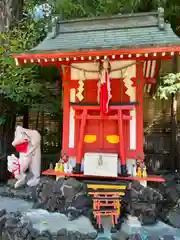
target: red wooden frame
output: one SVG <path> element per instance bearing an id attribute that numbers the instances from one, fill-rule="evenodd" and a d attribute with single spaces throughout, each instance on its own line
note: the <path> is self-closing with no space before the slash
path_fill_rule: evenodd
<path id="1" fill-rule="evenodd" d="M 159 176 L 152 176 L 142 177 L 126 176 L 119 176 L 117 177 L 108 177 L 108 179 L 121 180 L 139 181 L 143 181 L 158 182 L 165 182 L 165 179 Z M 68 173 L 64 173 L 58 172 L 54 170 L 50 169 L 48 169 L 41 174 L 46 175 L 52 175 L 62 177 L 70 177 L 87 178 L 103 178 L 107 180 L 107 177 L 105 176 L 98 176 L 92 175 L 94 176 L 81 174 Z"/>
<path id="2" fill-rule="evenodd" d="M 164 53 L 176 52 L 180 52 L 180 46 L 171 46 L 167 47 L 146 48 L 128 49 L 120 49 L 114 50 L 110 49 L 108 50 L 82 51 L 81 53 L 77 52 L 48 52 L 35 54 L 31 53 L 29 53 L 21 55 L 14 55 L 13 58 L 15 58 L 21 61 L 22 60 L 27 59 L 31 60 L 32 59 L 59 58 L 64 58 L 69 57 L 67 58 L 79 57 L 79 55 L 82 57 L 104 56 L 121 55 L 138 54 L 142 54 L 146 53 L 147 54 L 158 53 L 156 54 L 161 53 L 166 52 Z M 164 57 L 163 55 L 162 58 Z"/>
<path id="3" fill-rule="evenodd" d="M 109 107 L 109 112 L 112 110 L 132 110 L 134 109 L 134 105 L 116 105 L 118 106 L 113 105 Z M 88 110 L 95 110 L 100 111 L 100 106 L 95 106 L 79 105 L 74 105 L 74 106 L 72 105 L 75 110 L 82 110 L 82 108 Z M 102 118 L 107 118 L 110 116 L 102 116 Z"/>
<path id="4" fill-rule="evenodd" d="M 70 89 L 73 88 L 77 88 L 78 86 L 78 80 L 71 80 L 71 73 L 70 66 L 66 66 L 64 70 L 64 74 L 62 80 L 62 82 L 64 90 L 64 104 L 63 123 L 63 137 L 62 152 L 66 152 L 69 156 L 77 156 L 77 149 L 73 148 L 69 148 L 69 124 L 70 118 L 69 120 L 70 102 Z M 126 157 L 138 159 L 137 154 L 135 150 L 128 150 L 128 152 L 126 153 Z M 92 106 L 91 109 L 94 110 L 100 107 L 96 106 Z M 116 120 L 116 116 L 111 116 L 110 119 L 115 120 Z M 87 115 L 87 118 L 89 118 L 93 119 L 95 117 Z M 130 116 L 123 116 L 124 119 L 127 118 L 130 120 Z M 116 109 L 116 106 L 111 106 L 111 110 Z M 127 134 L 127 138 L 129 138 L 129 130 L 128 128 Z M 81 109 L 81 106 L 76 106 L 76 109 Z M 119 108 L 120 108 L 124 106 L 119 106 Z M 89 106 L 85 107 L 83 108 L 89 108 L 87 107 Z M 101 128 L 102 128 L 101 124 L 100 127 Z M 91 80 L 94 81 L 94 79 Z M 113 81 L 113 79 L 110 80 Z M 78 118 L 78 116 L 75 117 Z M 107 152 L 109 151 L 108 149 Z"/>
<path id="5" fill-rule="evenodd" d="M 78 145 L 77 155 L 76 164 L 81 164 L 82 160 L 82 158 L 83 152 L 82 152 L 84 140 L 85 126 L 86 126 L 87 114 L 88 113 L 87 109 L 83 109 L 82 117 L 81 120 L 80 133 L 80 137 Z"/>
<path id="6" fill-rule="evenodd" d="M 64 93 L 64 98 L 63 115 L 63 130 L 62 147 L 62 153 L 65 152 L 67 152 L 69 144 L 69 137 L 68 139 L 69 133 L 69 124 L 70 118 L 69 120 L 70 103 L 69 101 L 70 97 L 70 88 L 68 87 L 68 83 L 71 79 L 71 70 L 69 66 L 66 66 L 64 69 L 63 79 Z"/>
<path id="7" fill-rule="evenodd" d="M 144 159 L 144 153 L 143 149 L 144 139 L 143 120 L 143 96 L 144 80 L 143 67 L 143 63 L 136 65 L 136 78 L 137 76 L 136 83 L 136 100 L 139 104 L 136 107 L 136 149 L 138 156 L 138 157 L 142 162 Z"/>
<path id="8" fill-rule="evenodd" d="M 126 150 L 125 154 L 127 158 L 132 158 L 137 160 L 140 159 L 143 161 L 144 157 L 143 148 L 143 85 L 146 79 L 144 78 L 143 73 L 143 63 L 141 64 L 136 65 L 137 75 L 136 77 L 132 79 L 134 81 L 134 85 L 137 87 L 136 92 L 136 99 L 139 104 L 137 104 L 136 109 L 136 132 L 139 134 L 136 134 L 136 150 L 132 150 L 130 149 Z M 64 102 L 63 135 L 63 145 L 62 150 L 66 152 L 69 156 L 77 156 L 77 149 L 73 148 L 69 148 L 69 121 L 70 101 L 69 103 L 70 97 L 70 89 L 73 88 L 77 88 L 78 86 L 78 80 L 71 80 L 70 71 L 70 66 L 66 66 L 65 70 L 65 74 L 63 78 L 64 96 Z M 99 119 L 102 117 L 98 116 L 91 116 L 87 114 L 86 118 L 89 119 Z M 91 110 L 94 110 L 100 108 L 97 106 L 90 106 Z M 109 116 L 109 119 L 116 120 L 118 116 Z M 75 110 L 82 109 L 82 106 L 72 106 L 77 109 Z M 124 119 L 130 120 L 130 116 L 123 116 Z M 110 107 L 113 111 L 113 109 L 117 109 L 117 106 L 112 106 Z M 88 106 L 83 106 L 83 109 L 87 109 L 90 107 Z M 142 83 L 138 84 L 137 83 L 138 79 L 140 79 Z M 76 119 L 81 118 L 80 116 L 75 116 Z M 78 158 L 80 162 L 81 157 L 80 154 Z M 149 78 L 149 82 L 153 81 Z M 119 108 L 123 108 L 123 106 L 119 106 Z M 80 148 L 81 146 L 77 147 Z M 131 108 L 131 106 L 128 107 Z M 101 129 L 101 124 L 100 127 Z M 83 136 L 83 131 L 82 134 Z"/>
<path id="9" fill-rule="evenodd" d="M 71 80 L 71 69 L 70 65 L 64 66 L 64 72 L 62 80 L 63 80 L 64 96 L 64 104 L 63 127 L 63 136 L 62 151 L 67 153 L 70 156 L 77 156 L 77 163 L 79 164 L 81 163 L 83 146 L 84 130 L 87 119 L 101 119 L 103 116 L 93 116 L 88 113 L 88 109 L 95 110 L 101 109 L 99 106 L 78 106 L 72 105 L 73 108 L 77 110 L 83 110 L 83 116 L 75 116 L 75 119 L 82 119 L 80 134 L 80 140 L 76 151 L 76 149 L 69 148 L 69 124 L 70 118 L 69 120 L 70 104 L 70 88 L 78 88 L 78 80 Z M 145 79 L 143 73 L 143 62 L 136 65 L 136 77 L 132 79 L 136 88 L 136 99 L 138 103 L 136 107 L 136 134 L 136 150 L 126 150 L 121 140 L 119 146 L 120 152 L 121 164 L 126 164 L 126 158 L 140 159 L 142 162 L 144 158 L 143 147 L 143 86 L 146 80 L 150 83 L 154 82 L 154 79 Z M 118 130 L 122 141 L 123 136 L 122 127 L 122 121 L 119 119 L 127 120 L 131 120 L 131 116 L 127 116 L 122 113 L 121 109 L 132 110 L 135 106 L 111 106 L 110 109 L 113 110 L 117 110 L 117 114 L 112 116 L 107 116 L 103 118 L 114 120 L 118 120 Z"/>
<path id="10" fill-rule="evenodd" d="M 88 119 L 104 119 L 110 120 L 112 119 L 117 120 L 118 124 L 118 130 L 119 136 L 121 139 L 121 141 L 119 143 L 119 151 L 121 163 L 121 165 L 126 165 L 126 155 L 124 143 L 124 138 L 123 125 L 122 121 L 125 120 L 130 120 L 131 118 L 131 116 L 126 115 L 121 111 L 126 110 L 132 110 L 136 107 L 134 105 L 116 106 L 110 106 L 109 111 L 116 110 L 117 112 L 117 114 L 112 116 L 104 116 L 98 115 L 90 116 L 92 115 L 88 114 L 88 110 L 95 110 L 99 112 L 100 112 L 100 106 L 87 106 L 79 105 L 75 105 L 73 106 L 74 110 L 82 110 L 82 114 L 77 116 L 76 114 L 74 118 L 82 120 L 81 121 L 80 130 L 80 135 L 78 143 L 77 158 L 76 162 L 77 164 L 81 164 L 82 160 L 83 150 L 84 137 L 86 121 Z"/>

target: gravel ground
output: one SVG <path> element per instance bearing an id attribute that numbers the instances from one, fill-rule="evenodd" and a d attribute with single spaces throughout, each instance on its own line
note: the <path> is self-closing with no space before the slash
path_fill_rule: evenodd
<path id="1" fill-rule="evenodd" d="M 15 212 L 17 211 L 24 212 L 32 208 L 33 204 L 32 202 L 24 201 L 26 200 L 12 198 L 6 197 L 0 197 L 0 210 L 2 209 L 6 209 L 6 211 L 10 213 L 11 212 Z"/>
<path id="2" fill-rule="evenodd" d="M 49 213 L 48 211 L 41 209 L 37 209 L 35 210 L 28 210 L 30 211 L 24 213 L 22 218 L 22 222 L 26 222 L 30 221 L 35 229 L 41 232 L 45 231 L 49 231 L 53 234 L 57 233 L 60 228 L 66 228 L 68 232 L 69 231 L 75 232 L 77 231 L 81 233 L 85 233 L 85 234 L 94 232 L 95 233 L 97 232 L 96 231 L 92 225 L 90 221 L 90 220 L 83 216 L 80 216 L 79 218 L 72 221 L 68 221 L 67 217 L 65 215 L 58 213 Z"/>

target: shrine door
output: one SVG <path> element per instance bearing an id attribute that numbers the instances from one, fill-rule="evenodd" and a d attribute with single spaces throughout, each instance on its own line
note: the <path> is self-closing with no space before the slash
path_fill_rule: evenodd
<path id="1" fill-rule="evenodd" d="M 83 152 L 93 152 L 114 153 L 119 153 L 119 142 L 121 138 L 118 133 L 118 125 L 117 120 L 99 120 L 93 119 L 91 120 L 87 120 L 85 130 L 84 142 L 83 147 Z M 125 93 L 126 89 L 124 89 L 124 85 L 122 79 L 112 79 L 111 82 L 111 90 L 112 98 L 110 102 L 111 105 L 118 105 L 129 102 L 129 97 Z M 88 106 L 92 106 L 97 105 L 97 97 L 98 93 L 97 86 L 97 80 L 86 80 L 85 82 L 84 101 L 83 99 L 84 105 L 88 104 Z M 125 146 L 128 150 L 129 147 L 129 121 L 123 121 L 123 130 Z M 80 122 L 77 120 L 76 125 L 75 141 L 77 146 L 79 140 L 79 136 Z M 90 110 L 89 109 L 88 114 L 95 115 L 100 115 L 100 111 Z M 116 110 L 109 113 L 110 116 L 117 114 Z"/>

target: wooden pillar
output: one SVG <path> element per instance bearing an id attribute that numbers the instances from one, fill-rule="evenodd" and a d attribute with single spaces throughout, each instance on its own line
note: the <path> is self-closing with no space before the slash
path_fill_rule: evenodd
<path id="1" fill-rule="evenodd" d="M 144 63 L 138 63 L 136 69 L 136 100 L 138 103 L 136 106 L 136 142 L 137 156 L 139 160 L 143 161 L 144 159 L 144 152 L 143 148 L 144 142 L 144 135 L 143 116 L 143 98 L 144 80 L 143 67 Z"/>
<path id="2" fill-rule="evenodd" d="M 70 86 L 69 88 L 71 77 L 71 70 L 70 66 L 66 66 L 64 69 L 63 76 L 63 86 L 64 90 L 63 99 L 64 103 L 63 104 L 63 134 L 62 145 L 62 149 L 63 153 L 68 151 L 69 145 L 69 123 L 70 103 Z"/>
<path id="3" fill-rule="evenodd" d="M 119 142 L 120 156 L 121 170 L 121 174 L 125 175 L 127 173 L 126 168 L 126 162 L 125 149 L 124 142 L 123 127 L 123 118 L 122 109 L 119 109 L 118 112 L 118 129 L 120 141 Z"/>

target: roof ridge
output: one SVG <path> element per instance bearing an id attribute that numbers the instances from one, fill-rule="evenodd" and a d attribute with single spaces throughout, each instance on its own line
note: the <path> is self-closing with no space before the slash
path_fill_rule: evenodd
<path id="1" fill-rule="evenodd" d="M 125 29 L 135 29 L 139 28 L 143 29 L 141 28 L 154 27 L 158 27 L 157 24 L 149 24 L 151 25 L 146 26 L 148 25 L 144 26 L 140 26 L 124 27 L 108 27 L 104 28 L 92 29 L 87 29 L 81 30 L 83 29 L 77 30 L 65 31 L 61 31 L 60 34 L 76 33 L 81 32 L 90 32 L 107 31 L 112 30 L 112 31 L 116 30 Z"/>
<path id="2" fill-rule="evenodd" d="M 159 14 L 159 12 L 157 11 L 154 11 L 150 12 L 145 12 L 125 14 L 119 14 L 111 16 L 99 16 L 93 17 L 81 18 L 66 20 L 61 20 L 61 16 L 59 15 L 53 15 L 51 16 L 57 19 L 57 23 L 64 23 L 62 24 L 67 23 L 82 22 L 86 22 L 96 20 L 106 20 L 110 19 L 108 20 L 127 18 L 137 17 L 148 16 L 153 16 L 157 17 Z"/>
<path id="3" fill-rule="evenodd" d="M 157 12 L 135 13 L 121 15 L 117 15 L 109 17 L 84 18 L 80 19 L 70 20 L 63 20 L 65 21 L 60 20 L 58 16 L 53 16 L 52 21 L 51 37 L 54 38 L 59 34 L 68 33 L 75 33 L 81 31 L 86 33 L 86 29 L 81 28 L 77 29 L 78 24 L 82 25 L 87 26 L 87 32 L 88 31 L 92 31 L 91 27 L 88 27 L 94 25 L 92 24 L 93 22 L 99 28 L 93 30 L 99 31 L 104 30 L 110 30 L 126 28 L 129 22 L 133 19 L 133 21 L 142 22 L 142 24 L 138 23 L 137 26 L 132 23 L 127 27 L 132 28 L 131 27 L 136 28 L 145 26 L 147 27 L 156 26 L 161 30 L 165 29 L 164 14 L 164 10 L 163 8 L 159 8 Z M 109 25 L 104 24 L 105 21 L 110 23 L 110 25 L 108 24 Z M 73 26 L 72 30 L 71 27 L 69 30 L 69 25 L 73 25 Z M 151 19 L 149 20 L 147 22 L 147 19 Z M 142 19 L 146 19 L 145 21 Z M 101 22 L 103 26 L 101 26 Z"/>
<path id="4" fill-rule="evenodd" d="M 175 46 L 180 44 L 180 40 L 175 34 L 172 30 L 170 24 L 167 24 L 164 20 L 164 8 L 159 8 L 157 12 L 141 13 L 109 17 L 93 18 L 76 20 L 64 21 L 59 21 L 58 17 L 55 17 L 51 32 L 49 32 L 45 40 L 33 49 L 35 51 L 55 51 L 59 52 L 64 51 L 81 51 L 89 49 L 91 51 L 92 49 L 96 50 L 103 49 L 118 49 L 142 47 L 147 46 L 151 47 L 156 46 Z"/>

